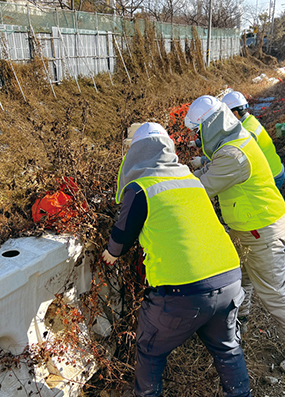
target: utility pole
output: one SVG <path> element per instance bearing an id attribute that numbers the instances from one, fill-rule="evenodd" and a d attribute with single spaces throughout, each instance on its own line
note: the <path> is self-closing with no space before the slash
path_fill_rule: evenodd
<path id="1" fill-rule="evenodd" d="M 211 42 L 211 36 L 212 18 L 212 0 L 209 0 L 209 7 L 208 24 L 208 28 L 207 45 L 207 54 L 206 58 L 207 62 L 207 66 L 208 68 L 210 64 L 210 60 Z"/>
<path id="2" fill-rule="evenodd" d="M 273 41 L 274 28 L 274 24 L 275 12 L 276 0 L 273 0 L 273 4 L 272 17 L 271 25 L 270 40 L 270 51 L 271 53 L 272 39 Z"/>
<path id="3" fill-rule="evenodd" d="M 269 48 L 271 40 L 270 33 L 270 28 L 268 28 L 267 39 L 267 43 L 266 48 L 268 53 L 269 52 Z M 271 23 L 271 19 L 272 5 L 272 1 L 274 0 L 269 0 L 269 10 L 268 14 L 269 16 L 268 20 L 269 24 Z"/>
<path id="4" fill-rule="evenodd" d="M 258 23 L 258 0 L 256 0 L 256 17 L 255 15 L 256 20 L 255 24 L 257 27 Z"/>
<path id="5" fill-rule="evenodd" d="M 271 21 L 271 17 L 272 5 L 272 0 L 269 0 L 269 13 L 268 11 L 269 17 L 269 23 Z"/>

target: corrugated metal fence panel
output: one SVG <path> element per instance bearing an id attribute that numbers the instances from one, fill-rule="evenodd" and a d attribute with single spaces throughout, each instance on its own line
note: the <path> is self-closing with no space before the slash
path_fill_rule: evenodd
<path id="1" fill-rule="evenodd" d="M 116 55 L 113 43 L 113 35 L 120 35 L 123 40 L 116 40 L 121 44 L 124 51 L 128 50 L 126 43 L 126 36 L 133 37 L 137 28 L 144 34 L 146 25 L 144 20 L 133 21 L 119 16 L 54 9 L 40 9 L 31 5 L 22 5 L 0 2 L 0 34 L 2 38 L 0 48 L 0 57 L 4 58 L 8 55 L 11 60 L 23 62 L 31 59 L 33 55 L 29 35 L 35 33 L 40 45 L 37 49 L 48 60 L 50 73 L 54 82 L 59 82 L 65 77 L 91 76 L 104 72 L 114 72 Z M 211 60 L 226 59 L 240 53 L 240 47 L 239 32 L 235 29 L 219 29 L 213 28 L 212 33 L 210 56 Z M 192 26 L 172 25 L 167 23 L 153 22 L 157 38 L 164 40 L 166 53 L 171 51 L 173 38 L 180 41 L 181 49 L 185 51 L 185 39 L 193 39 L 193 30 Z M 197 33 L 200 38 L 204 61 L 206 64 L 207 40 L 207 29 L 197 27 Z M 3 45 L 7 49 L 6 54 Z"/>
<path id="2" fill-rule="evenodd" d="M 206 65 L 206 61 L 207 47 L 207 40 L 205 39 L 201 39 L 201 44 L 203 56 L 203 60 Z"/>
<path id="3" fill-rule="evenodd" d="M 227 47 L 227 42 L 226 38 L 222 37 L 224 38 L 221 38 L 222 45 L 222 49 L 221 56 L 222 54 L 222 59 L 226 59 L 228 58 Z"/>
<path id="4" fill-rule="evenodd" d="M 30 51 L 28 37 L 28 33 L 14 32 L 9 31 L 11 32 L 5 32 L 3 38 L 5 42 L 5 46 L 7 50 L 7 54 L 2 53 L 4 58 L 8 55 L 12 61 L 26 61 L 30 60 Z"/>
<path id="5" fill-rule="evenodd" d="M 219 59 L 219 41 L 215 39 L 212 39 L 211 42 L 211 50 L 210 54 L 211 60 L 215 60 L 215 61 Z"/>
<path id="6" fill-rule="evenodd" d="M 107 71 L 107 64 L 106 60 L 108 55 L 107 46 L 107 36 L 105 35 L 97 35 L 98 47 L 98 53 L 99 55 L 98 60 L 99 72 L 102 72 Z"/>
<path id="7" fill-rule="evenodd" d="M 95 59 L 96 55 L 94 41 L 94 33 L 93 35 L 89 35 L 85 34 L 87 35 L 79 35 L 77 36 L 79 43 L 79 49 L 81 50 L 81 54 L 83 57 L 84 64 L 83 69 L 84 71 L 81 72 L 82 75 L 93 75 L 97 73 L 95 63 Z"/>
<path id="8" fill-rule="evenodd" d="M 77 30 L 70 28 L 61 29 L 60 33 L 58 27 L 52 27 L 52 34 L 46 33 L 39 33 L 36 35 L 40 44 L 40 49 L 43 56 L 49 60 L 49 70 L 54 81 L 60 81 L 65 77 L 91 76 L 104 72 L 114 72 L 115 66 L 115 56 L 113 44 L 112 32 Z M 27 32 L 19 32 L 14 30 L 14 26 L 8 26 L 4 25 L 6 28 L 4 33 L 7 46 L 11 60 L 18 61 L 26 61 L 31 59 L 31 55 L 29 45 L 29 36 Z M 211 40 L 211 48 L 210 55 L 212 60 L 226 59 L 239 54 L 240 44 L 238 37 L 216 37 Z M 207 40 L 204 35 L 201 41 L 204 62 L 206 62 Z M 168 54 L 171 50 L 171 37 L 164 38 L 165 48 Z M 180 44 L 183 51 L 185 50 L 185 40 L 181 39 Z M 0 50 L 1 58 L 5 58 L 2 50 Z"/>
<path id="9" fill-rule="evenodd" d="M 108 32 L 108 50 L 109 56 L 107 60 L 109 64 L 109 71 L 113 73 L 115 69 L 115 58 L 114 54 L 115 54 L 113 46 L 113 41 L 112 32 Z"/>
<path id="10" fill-rule="evenodd" d="M 82 76 L 91 77 L 102 72 L 114 72 L 114 63 L 115 57 L 112 39 L 112 33 L 89 31 L 83 31 L 79 30 L 75 33 L 65 30 L 60 30 L 55 27 L 52 30 L 52 34 L 50 42 L 51 46 L 47 48 L 42 47 L 43 51 L 43 55 L 50 59 L 50 70 L 55 68 L 54 77 L 55 81 L 61 81 L 65 77 L 71 76 L 76 77 Z"/>
<path id="11" fill-rule="evenodd" d="M 39 48 L 36 49 L 39 51 L 39 56 L 41 51 L 42 56 L 48 60 L 48 68 L 49 74 L 55 82 L 57 80 L 56 77 L 55 65 L 54 60 L 54 53 L 52 43 L 52 38 L 50 34 L 46 33 L 40 33 L 36 35 L 39 43 Z"/>
<path id="12" fill-rule="evenodd" d="M 172 42 L 171 38 L 167 38 L 165 39 L 164 40 L 164 41 L 166 53 L 169 53 L 171 50 L 171 42 Z"/>
<path id="13" fill-rule="evenodd" d="M 78 77 L 78 67 L 75 56 L 76 52 L 76 44 L 75 35 L 73 34 L 62 34 L 62 42 L 61 44 L 65 46 L 66 52 L 66 57 L 68 60 L 68 62 L 66 66 L 67 71 L 69 75 L 74 77 Z"/>
<path id="14" fill-rule="evenodd" d="M 235 55 L 240 55 L 241 48 L 240 39 L 239 37 L 235 37 Z"/>
<path id="15" fill-rule="evenodd" d="M 64 55 L 64 48 L 61 48 L 60 41 L 60 36 L 57 27 L 53 27 L 52 30 L 52 36 L 53 40 L 52 45 L 53 43 L 54 57 L 54 63 L 56 72 L 54 75 L 54 81 L 58 82 L 62 81 L 65 75 L 64 70 L 66 66 L 66 61 Z"/>
<path id="16" fill-rule="evenodd" d="M 52 46 L 52 38 L 50 34 L 43 33 L 39 33 L 37 36 L 38 39 L 41 47 L 42 54 L 45 58 L 50 59 L 52 59 L 54 56 Z"/>

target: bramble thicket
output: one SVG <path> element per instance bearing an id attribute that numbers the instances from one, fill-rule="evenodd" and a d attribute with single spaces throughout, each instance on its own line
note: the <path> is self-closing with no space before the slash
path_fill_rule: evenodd
<path id="1" fill-rule="evenodd" d="M 68 79 L 54 87 L 57 99 L 53 95 L 38 58 L 28 64 L 15 65 L 15 70 L 26 98 L 24 102 L 9 64 L 5 60 L 0 61 L 1 78 L 0 101 L 2 105 L 0 124 L 0 200 L 1 244 L 10 238 L 22 236 L 39 236 L 47 230 L 57 233 L 67 232 L 80 237 L 83 243 L 92 244 L 94 251 L 93 272 L 99 274 L 99 280 L 92 282 L 90 291 L 81 297 L 81 311 L 69 308 L 63 301 L 61 296 L 56 296 L 51 309 L 55 321 L 60 321 L 64 330 L 58 340 L 27 348 L 20 358 L 0 351 L 0 360 L 3 370 L 8 371 L 22 362 L 47 362 L 51 356 L 60 355 L 60 351 L 76 349 L 82 341 L 78 324 L 84 322 L 91 328 L 102 308 L 98 303 L 98 291 L 115 276 L 117 280 L 122 301 L 121 313 L 112 313 L 107 297 L 102 304 L 110 309 L 108 318 L 112 324 L 112 334 L 108 337 L 85 341 L 100 364 L 100 369 L 82 390 L 84 396 L 120 396 L 133 380 L 135 357 L 135 335 L 138 308 L 142 299 L 144 286 L 143 281 L 142 250 L 138 243 L 111 268 L 106 268 L 99 259 L 108 242 L 109 233 L 119 210 L 114 200 L 117 174 L 124 152 L 123 140 L 127 137 L 127 128 L 133 123 L 152 121 L 162 124 L 175 142 L 180 161 L 191 167 L 189 160 L 200 151 L 186 146 L 190 136 L 182 121 L 191 102 L 202 94 L 216 95 L 229 86 L 244 93 L 253 105 L 259 97 L 274 96 L 275 100 L 258 115 L 274 140 L 279 154 L 285 160 L 284 138 L 276 139 L 275 124 L 285 122 L 284 85 L 282 81 L 275 85 L 251 83 L 253 78 L 264 72 L 269 77 L 277 77 L 276 62 L 269 66 L 249 55 L 217 62 L 206 69 L 201 59 L 198 38 L 194 36 L 196 52 L 191 45 L 183 55 L 178 42 L 170 54 L 159 54 L 151 30 L 143 37 L 138 30 L 132 44 L 132 58 L 127 51 L 123 56 L 132 81 L 127 78 L 125 70 L 118 57 L 112 86 L 108 75 L 96 75 L 97 93 L 90 78 L 79 78 L 81 93 L 77 91 L 76 82 Z M 250 318 L 250 330 L 242 341 L 254 396 L 272 395 L 272 386 L 265 384 L 265 375 L 275 375 L 280 381 L 274 388 L 276 397 L 284 392 L 285 379 L 278 366 L 284 357 L 283 341 L 272 319 L 255 298 L 254 308 Z M 164 396 L 223 396 L 212 359 L 198 338 L 194 337 L 170 355 L 164 377 Z M 63 207 L 51 217 L 48 210 L 33 218 L 33 205 L 48 194 L 55 199 L 60 192 L 65 195 Z M 106 346 L 112 346 L 112 359 L 108 356 Z M 71 359 L 65 365 L 77 365 Z"/>

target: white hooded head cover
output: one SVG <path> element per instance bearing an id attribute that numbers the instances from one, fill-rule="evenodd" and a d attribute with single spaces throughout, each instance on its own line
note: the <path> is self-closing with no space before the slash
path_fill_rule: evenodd
<path id="1" fill-rule="evenodd" d="M 245 130 L 242 126 L 241 122 L 236 118 L 228 107 L 225 103 L 221 103 L 220 109 L 214 113 L 202 123 L 200 131 L 203 147 L 203 151 L 208 158 L 212 160 L 213 153 L 221 146 L 227 142 L 233 140 L 238 139 L 242 139 L 248 136 L 249 132 Z"/>
<path id="2" fill-rule="evenodd" d="M 135 133 L 130 147 L 121 165 L 117 183 L 117 188 L 116 199 L 117 203 L 121 202 L 123 197 L 122 193 L 126 185 L 139 178 L 152 176 L 157 177 L 181 177 L 189 175 L 190 173 L 188 166 L 179 163 L 178 157 L 175 153 L 175 147 L 173 142 L 166 131 L 160 124 L 154 123 L 144 123 Z"/>

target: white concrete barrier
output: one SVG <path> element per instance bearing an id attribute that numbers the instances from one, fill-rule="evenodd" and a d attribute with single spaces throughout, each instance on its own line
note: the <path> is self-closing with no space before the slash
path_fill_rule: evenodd
<path id="1" fill-rule="evenodd" d="M 16 356 L 21 354 L 26 346 L 36 345 L 46 341 L 48 335 L 50 344 L 56 336 L 56 330 L 52 330 L 46 327 L 46 312 L 55 298 L 55 294 L 62 294 L 67 305 L 78 307 L 78 295 L 89 290 L 92 277 L 90 266 L 92 259 L 92 251 L 83 252 L 82 245 L 78 239 L 68 236 L 56 236 L 52 234 L 47 234 L 39 238 L 34 237 L 11 239 L 1 246 L 0 251 L 0 355 L 6 352 Z M 80 324 L 85 346 L 84 351 L 70 349 L 61 353 L 60 360 L 54 356 L 45 363 L 36 364 L 32 367 L 25 362 L 8 371 L 0 367 L 0 397 L 25 397 L 34 393 L 43 397 L 77 396 L 85 382 L 97 369 L 97 365 L 91 351 L 86 348 L 91 341 L 85 323 Z M 102 316 L 97 323 L 95 332 L 108 335 L 111 329 L 110 322 Z M 72 357 L 76 365 L 66 365 Z M 118 305 L 120 300 L 117 295 L 116 301 Z M 102 292 L 108 295 L 108 290 Z"/>
<path id="2" fill-rule="evenodd" d="M 32 322 L 38 314 L 43 317 L 49 304 L 55 298 L 55 294 L 63 293 L 66 288 L 66 283 L 70 277 L 70 283 L 75 283 L 80 293 L 90 289 L 91 275 L 90 269 L 85 268 L 90 264 L 82 263 L 79 268 L 73 268 L 82 251 L 82 244 L 73 237 L 56 236 L 49 234 L 39 238 L 33 237 L 27 238 L 11 239 L 0 247 L 0 347 L 5 350 L 9 350 L 12 354 L 20 354 L 31 340 L 31 336 L 28 332 Z M 83 271 L 83 276 L 79 273 Z"/>

